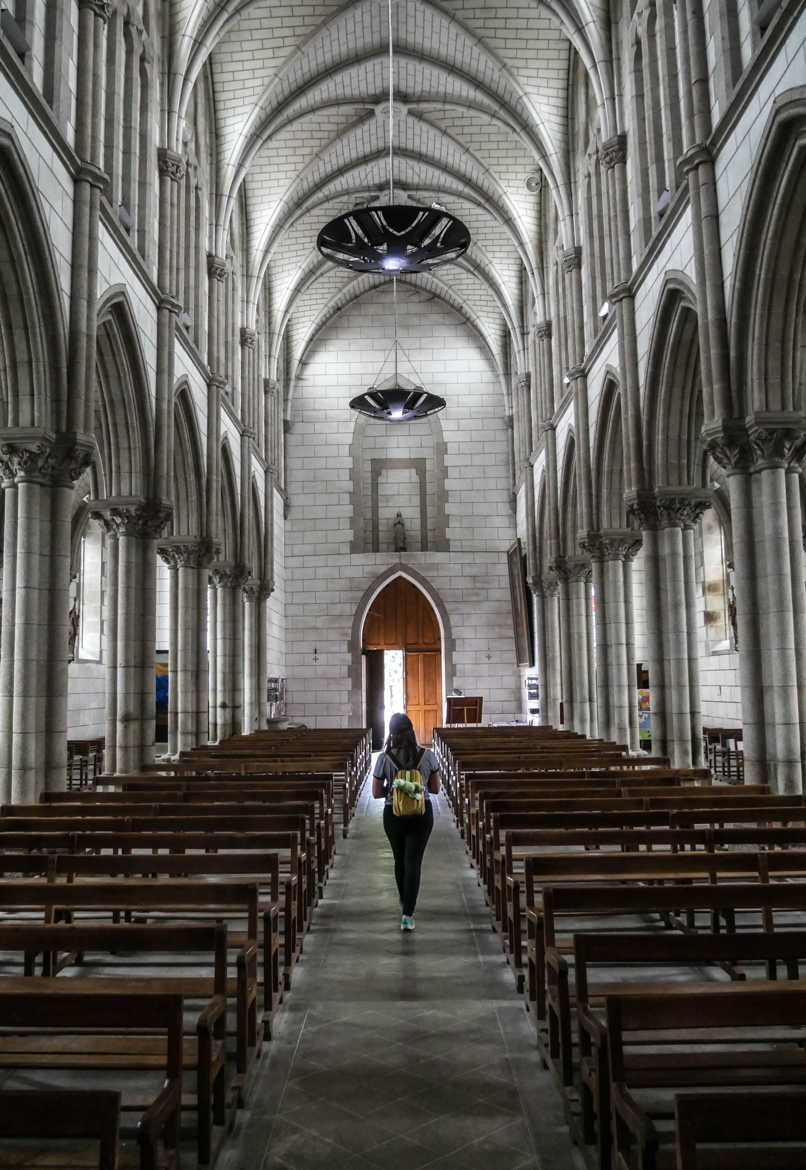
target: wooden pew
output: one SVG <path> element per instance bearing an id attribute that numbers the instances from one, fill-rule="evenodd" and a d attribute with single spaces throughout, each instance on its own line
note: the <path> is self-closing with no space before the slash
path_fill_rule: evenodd
<path id="1" fill-rule="evenodd" d="M 574 936 L 574 989 L 570 989 L 568 964 L 559 963 L 557 969 L 558 1023 L 552 1060 L 566 1091 L 573 1097 L 572 1072 L 578 1068 L 579 1079 L 581 1139 L 587 1143 L 597 1142 L 601 1170 L 609 1170 L 611 1149 L 609 1057 L 604 1012 L 607 994 L 653 993 L 662 996 L 670 992 L 691 994 L 703 990 L 703 980 L 709 978 L 721 986 L 725 986 L 725 968 L 736 979 L 778 979 L 780 966 L 787 979 L 798 979 L 801 964 L 806 958 L 806 931 L 782 931 L 766 934 L 703 934 L 695 935 L 630 933 L 601 934 L 585 932 Z M 574 1000 L 579 1037 L 579 1061 L 572 1062 L 572 1036 Z M 674 982 L 667 982 L 662 972 L 667 967 L 675 967 Z"/>
<path id="2" fill-rule="evenodd" d="M 718 1092 L 686 1092 L 675 1097 L 675 1126 L 677 1137 L 677 1153 L 676 1170 L 708 1170 L 729 1163 L 733 1170 L 800 1170 L 806 1165 L 806 1089 L 770 1090 L 766 1088 L 758 1091 Z"/>
<path id="3" fill-rule="evenodd" d="M 66 1066 L 97 1070 L 106 1088 L 117 1079 L 114 1071 L 136 1069 L 139 1040 L 143 1032 L 162 1035 L 164 1057 L 161 1064 L 162 1075 L 155 1078 L 154 1090 L 144 1108 L 140 1100 L 134 1107 L 140 1115 L 136 1129 L 140 1170 L 156 1170 L 160 1164 L 159 1149 L 161 1142 L 178 1165 L 180 1130 L 183 1059 L 182 1028 L 183 1001 L 181 995 L 138 992 L 123 994 L 95 990 L 92 995 L 77 989 L 70 980 L 58 981 L 58 988 L 49 981 L 32 990 L 32 980 L 0 981 L 0 1065 L 6 1069 L 52 1068 L 60 1035 L 66 1051 Z M 104 1030 L 108 1052 L 86 1052 L 74 1042 L 79 1035 L 88 1039 Z"/>
<path id="4" fill-rule="evenodd" d="M 613 1163 L 615 1170 L 632 1170 L 636 1166 L 651 1170 L 673 1165 L 675 1154 L 674 1107 L 676 1095 L 690 1088 L 724 1090 L 731 1086 L 743 1089 L 802 1087 L 806 1081 L 803 1046 L 806 1041 L 806 985 L 802 982 L 785 985 L 736 985 L 698 994 L 670 993 L 658 995 L 607 996 L 606 1007 L 612 1093 Z"/>
<path id="5" fill-rule="evenodd" d="M 98 1147 L 93 1164 L 98 1170 L 119 1170 L 120 1092 L 108 1090 L 44 1090 L 0 1090 L 0 1167 L 23 1166 L 32 1159 L 44 1158 L 50 1170 L 72 1170 L 81 1158 L 74 1147 L 77 1139 L 89 1140 Z M 28 1139 L 27 1148 L 14 1150 L 14 1139 Z M 33 1139 L 42 1144 L 41 1149 L 32 1151 L 30 1143 Z M 70 1145 L 61 1150 L 69 1140 Z"/>
<path id="6" fill-rule="evenodd" d="M 192 1108 L 197 1116 L 198 1161 L 205 1165 L 213 1159 L 213 1125 L 227 1126 L 238 1094 L 243 1095 L 250 1030 L 249 1013 L 255 1010 L 249 988 L 255 977 L 256 945 L 240 948 L 235 956 L 236 977 L 228 981 L 227 927 L 223 924 L 201 926 L 133 925 L 0 923 L 0 953 L 19 955 L 26 977 L 34 977 L 36 958 L 41 954 L 45 981 L 36 980 L 36 987 L 53 988 L 68 980 L 58 978 L 58 972 L 70 968 L 70 985 L 86 993 L 125 994 L 138 991 L 183 996 L 185 1010 L 189 1001 L 198 1001 L 199 1014 L 191 1032 L 183 1038 L 183 1068 L 196 1071 L 196 1094 L 183 1093 L 183 1108 Z M 127 1059 L 133 1068 L 153 1069 L 164 1061 L 164 1037 L 143 1037 L 136 1046 L 127 1040 Z M 213 976 L 190 974 L 168 974 L 154 966 L 155 956 L 175 959 L 176 955 L 188 956 L 188 966 L 211 966 Z M 236 1024 L 236 1045 L 232 1055 L 236 1071 L 227 1087 L 226 1023 L 228 1002 L 232 1002 Z M 90 1038 L 81 1045 L 81 1052 L 108 1054 L 106 1040 Z M 45 1051 L 42 1055 L 62 1065 L 71 1058 Z M 13 976 L 0 979 L 0 988 L 21 986 Z M 84 974 L 83 966 L 92 966 L 92 974 Z M 123 966 L 130 969 L 126 975 L 120 973 Z M 107 966 L 112 971 L 98 974 Z M 98 962 L 101 955 L 109 962 Z"/>

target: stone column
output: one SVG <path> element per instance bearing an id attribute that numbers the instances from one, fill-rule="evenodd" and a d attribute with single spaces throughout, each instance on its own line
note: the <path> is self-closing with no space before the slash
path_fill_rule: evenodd
<path id="1" fill-rule="evenodd" d="M 219 739 L 218 728 L 218 714 L 216 702 L 217 689 L 216 682 L 218 671 L 217 657 L 218 653 L 218 591 L 208 573 L 207 594 L 208 622 L 208 670 L 207 685 L 208 707 L 208 738 L 210 743 L 217 743 Z"/>
<path id="2" fill-rule="evenodd" d="M 257 710 L 258 714 L 257 723 L 258 729 L 264 729 L 268 726 L 267 693 L 268 663 L 268 601 L 274 588 L 273 581 L 265 579 L 260 582 L 258 612 L 258 653 Z"/>
<path id="3" fill-rule="evenodd" d="M 546 652 L 545 707 L 547 715 L 546 722 L 558 728 L 563 722 L 560 717 L 560 707 L 564 708 L 563 697 L 562 649 L 561 644 L 559 606 L 559 580 L 552 570 L 543 576 L 544 621 Z"/>
<path id="4" fill-rule="evenodd" d="M 171 682 L 169 730 L 175 726 L 176 744 L 174 751 L 181 753 L 208 741 L 208 710 L 206 644 L 206 627 L 207 571 L 212 559 L 212 543 L 206 539 L 178 537 L 162 542 L 158 551 L 170 569 L 172 581 L 171 660 Z"/>
<path id="5" fill-rule="evenodd" d="M 210 574 L 216 590 L 217 634 L 215 701 L 218 741 L 224 740 L 240 731 L 242 712 L 242 610 L 241 590 L 248 577 L 248 570 L 244 565 L 220 562 L 212 566 Z"/>
<path id="6" fill-rule="evenodd" d="M 565 725 L 586 735 L 590 734 L 591 723 L 587 610 L 590 604 L 591 564 L 586 558 L 557 557 L 551 566 L 559 581 L 559 620 L 560 626 L 562 691 L 564 702 Z"/>
<path id="7" fill-rule="evenodd" d="M 114 710 L 115 720 L 114 745 L 115 769 L 118 774 L 136 771 L 142 764 L 153 762 L 155 709 L 154 678 L 156 643 L 156 543 L 170 518 L 170 508 L 163 501 L 121 497 L 94 502 L 92 515 L 116 533 L 117 565 L 116 613 L 106 613 L 116 651 L 115 667 L 107 672 L 108 687 L 113 688 L 113 695 L 108 693 L 108 711 Z"/>
<path id="8" fill-rule="evenodd" d="M 257 729 L 258 725 L 260 671 L 259 667 L 260 651 L 259 619 L 261 607 L 261 582 L 251 577 L 243 584 L 243 711 L 242 730 L 245 735 Z M 265 695 L 265 678 L 263 688 Z"/>
<path id="9" fill-rule="evenodd" d="M 641 545 L 640 535 L 631 529 L 609 529 L 584 535 L 580 543 L 591 558 L 596 594 L 596 666 L 599 733 L 603 737 L 634 748 L 637 744 L 637 716 L 634 711 L 636 705 L 634 652 L 632 648 L 632 625 L 627 603 L 631 593 L 631 562 Z"/>
<path id="10" fill-rule="evenodd" d="M 73 434 L 58 435 L 29 428 L 0 430 L 0 472 L 5 493 L 4 509 L 2 664 L 0 682 L 0 727 L 2 734 L 0 785 L 3 801 L 15 803 L 35 801 L 40 791 L 64 789 L 66 778 L 68 627 L 70 566 L 70 512 L 73 484 L 90 462 L 89 446 Z"/>
<path id="11" fill-rule="evenodd" d="M 159 186 L 159 236 L 157 281 L 161 292 L 157 316 L 157 355 L 154 470 L 154 496 L 161 499 L 168 499 L 171 491 L 173 462 L 174 383 L 176 323 L 181 306 L 177 298 L 178 211 L 180 186 L 185 177 L 185 163 L 181 156 L 168 149 L 161 148 L 158 152 Z"/>

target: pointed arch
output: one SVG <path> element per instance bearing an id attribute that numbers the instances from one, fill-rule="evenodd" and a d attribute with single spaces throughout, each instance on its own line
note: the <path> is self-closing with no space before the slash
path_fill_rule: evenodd
<path id="1" fill-rule="evenodd" d="M 205 467 L 199 430 L 188 381 L 184 379 L 177 385 L 174 396 L 174 461 L 173 494 L 174 498 L 173 531 L 174 536 L 201 536 L 205 530 Z"/>
<path id="2" fill-rule="evenodd" d="M 608 369 L 601 397 L 593 453 L 592 477 L 593 481 L 593 523 L 596 530 L 624 528 L 629 527 L 624 497 L 624 458 L 623 431 L 620 388 L 615 372 Z"/>
<path id="3" fill-rule="evenodd" d="M 225 562 L 236 563 L 239 558 L 239 512 L 237 484 L 233 459 L 228 438 L 224 437 L 221 446 L 221 512 L 222 558 Z"/>
<path id="4" fill-rule="evenodd" d="M 67 339 L 65 315 L 55 260 L 37 191 L 37 187 L 11 124 L 0 118 L 0 270 L 3 274 L 0 283 L 0 427 L 34 427 L 57 432 L 67 429 Z"/>
<path id="5" fill-rule="evenodd" d="M 154 422 L 145 363 L 130 301 L 123 285 L 107 290 L 98 307 L 97 358 L 96 438 L 108 497 L 148 497 L 151 493 L 153 476 Z"/>
<path id="6" fill-rule="evenodd" d="M 403 569 L 399 564 L 395 564 L 379 574 L 364 592 L 355 609 L 348 648 L 350 664 L 348 675 L 351 699 L 349 716 L 352 720 L 360 719 L 363 711 L 362 666 L 362 633 L 365 619 L 373 602 L 380 592 L 396 577 L 403 577 L 416 586 L 425 596 L 433 608 L 439 621 L 442 646 L 443 686 L 443 697 L 453 690 L 455 642 L 450 618 L 446 605 L 432 583 L 420 572 L 408 564 Z"/>
<path id="7" fill-rule="evenodd" d="M 730 313 L 731 380 L 735 415 L 744 416 L 757 412 L 806 411 L 806 235 L 806 85 L 781 95 L 776 102 L 758 154 L 745 206 L 736 253 L 736 270 Z"/>
<path id="8" fill-rule="evenodd" d="M 692 281 L 681 272 L 669 272 L 666 277 L 659 301 L 651 337 L 646 377 L 643 415 L 646 420 L 645 459 L 649 484 L 656 487 L 671 486 L 700 487 L 702 482 L 701 433 L 704 418 L 696 295 Z"/>

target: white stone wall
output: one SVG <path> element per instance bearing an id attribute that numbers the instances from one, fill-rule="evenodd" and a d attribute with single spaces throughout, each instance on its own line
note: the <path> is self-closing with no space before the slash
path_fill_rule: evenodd
<path id="1" fill-rule="evenodd" d="M 400 309 L 400 336 L 427 387 L 446 398 L 448 405 L 441 417 L 446 446 L 445 503 L 449 552 L 424 552 L 351 554 L 350 449 L 356 416 L 349 411 L 348 400 L 374 379 L 390 343 L 392 285 L 362 298 L 334 319 L 310 355 L 292 402 L 291 429 L 287 437 L 289 516 L 286 526 L 286 617 L 290 715 L 313 725 L 363 721 L 363 711 L 351 711 L 352 630 L 357 610 L 369 587 L 385 574 L 410 568 L 417 581 L 426 581 L 446 610 L 453 638 L 453 673 L 445 686 L 483 695 L 485 719 L 509 719 L 522 713 L 519 674 L 515 665 L 505 553 L 516 531 L 511 508 L 508 454 L 510 435 L 503 413 L 501 383 L 478 339 L 450 308 L 421 294 L 406 300 Z"/>
<path id="2" fill-rule="evenodd" d="M 67 739 L 90 738 L 106 735 L 105 715 L 106 689 L 105 673 L 106 669 L 104 664 L 77 661 L 68 665 L 68 694 Z"/>

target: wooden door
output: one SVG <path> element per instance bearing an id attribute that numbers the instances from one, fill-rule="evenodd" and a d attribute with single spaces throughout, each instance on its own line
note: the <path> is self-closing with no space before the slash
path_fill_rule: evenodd
<path id="1" fill-rule="evenodd" d="M 425 745 L 432 743 L 434 726 L 441 726 L 442 714 L 441 653 L 437 651 L 421 652 L 407 652 L 405 656 L 406 686 L 406 711 L 413 724 L 418 742 Z"/>
<path id="2" fill-rule="evenodd" d="M 383 650 L 364 651 L 365 663 L 365 693 L 367 725 L 372 729 L 372 751 L 382 750 L 384 743 L 384 688 L 385 682 Z"/>

